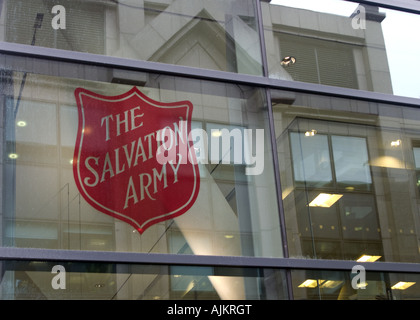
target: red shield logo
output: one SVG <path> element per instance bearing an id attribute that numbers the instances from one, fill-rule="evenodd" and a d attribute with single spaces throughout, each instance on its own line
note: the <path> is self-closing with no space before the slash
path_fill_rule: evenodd
<path id="1" fill-rule="evenodd" d="M 75 89 L 75 96 L 77 101 L 79 123 L 73 163 L 73 173 L 79 191 L 86 201 L 99 211 L 129 223 L 141 233 L 153 224 L 179 216 L 189 210 L 197 198 L 200 182 L 199 171 L 192 142 L 188 139 L 191 128 L 191 118 L 193 107 L 189 101 L 170 103 L 163 103 L 152 100 L 133 87 L 129 92 L 116 96 L 105 96 L 80 88 Z"/>

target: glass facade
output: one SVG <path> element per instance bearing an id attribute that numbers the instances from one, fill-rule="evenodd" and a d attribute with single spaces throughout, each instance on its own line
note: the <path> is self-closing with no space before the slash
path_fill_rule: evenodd
<path id="1" fill-rule="evenodd" d="M 284 300 L 287 295 L 285 291 L 285 272 L 277 269 L 206 267 L 201 267 L 157 265 L 78 263 L 31 261 L 25 262 L 12 260 L 2 262 L 4 270 L 3 280 L 0 287 L 3 292 L 3 299 L 32 300 L 82 299 L 125 300 L 215 300 L 219 299 L 234 300 L 261 300 L 265 299 Z M 54 274 L 59 275 L 59 270 L 66 270 L 66 278 L 54 280 L 54 286 L 66 286 L 65 290 L 55 289 L 48 280 L 51 276 L 51 270 L 56 266 L 57 270 Z"/>
<path id="2" fill-rule="evenodd" d="M 11 182 L 2 188 L 6 199 L 15 199 L 4 204 L 8 207 L 3 218 L 3 245 L 14 247 L 78 250 L 89 250 L 209 255 L 282 257 L 282 250 L 272 157 L 268 134 L 269 130 L 265 96 L 260 89 L 249 87 L 203 81 L 196 81 L 170 76 L 142 73 L 129 73 L 132 77 L 145 81 L 139 88 L 149 97 L 164 102 L 189 100 L 193 106 L 191 131 L 198 162 L 200 184 L 197 198 L 190 210 L 182 216 L 154 224 L 141 234 L 128 224 L 108 215 L 99 214 L 78 189 L 73 172 L 73 165 L 78 127 L 78 112 L 74 93 L 75 85 L 112 96 L 128 92 L 134 86 L 113 82 L 114 69 L 96 68 L 97 79 L 83 80 L 89 70 L 80 66 L 76 73 L 72 72 L 78 66 L 70 64 L 63 68 L 70 71 L 68 77 L 63 74 L 59 77 L 50 74 L 29 72 L 12 72 L 2 78 L 11 88 L 5 99 L 16 106 L 5 110 L 6 124 L 4 173 Z M 156 142 L 155 136 L 148 131 L 140 141 L 134 140 L 114 150 L 109 162 L 98 160 L 98 167 L 90 160 L 93 168 L 86 179 L 94 179 L 94 173 L 102 178 L 99 185 L 111 175 L 117 177 L 117 171 L 129 166 L 147 166 L 152 150 L 147 149 Z M 180 183 L 168 175 L 175 166 L 166 168 L 167 175 L 161 176 L 161 169 L 144 173 L 157 172 L 147 189 L 147 174 L 143 178 L 144 186 L 140 187 L 133 172 L 133 188 L 115 189 L 126 205 L 141 197 L 153 199 L 160 189 Z M 257 161 L 248 161 L 247 154 L 262 150 L 266 153 Z M 251 167 L 264 169 L 257 175 L 245 174 Z M 227 153 L 223 148 L 223 141 L 236 142 Z M 47 69 L 65 66 L 63 62 L 58 63 L 48 62 Z M 25 85 L 21 95 L 13 96 L 20 91 L 21 85 Z M 157 199 L 152 205 L 157 209 Z M 258 131 L 260 140 L 256 141 Z"/>
<path id="3" fill-rule="evenodd" d="M 270 77 L 275 78 L 371 91 L 420 98 L 420 93 L 412 76 L 420 71 L 420 66 L 416 58 L 420 52 L 420 47 L 411 41 L 410 31 L 420 27 L 417 15 L 405 12 L 349 1 L 322 0 L 314 1 L 275 0 L 262 4 L 267 56 Z M 411 66 L 411 71 L 401 69 L 402 60 Z M 294 57 L 294 62 L 288 61 L 286 57 Z"/>
<path id="4" fill-rule="evenodd" d="M 319 97 L 309 94 L 293 94 L 293 103 L 289 94 L 287 103 L 281 102 L 284 91 L 275 91 L 272 96 L 277 100 L 273 105 L 282 187 L 282 197 L 285 209 L 289 254 L 296 257 L 331 259 L 356 260 L 364 255 L 378 256 L 380 261 L 405 262 L 419 263 L 418 249 L 419 237 L 417 228 L 419 224 L 417 211 L 419 198 L 415 156 L 418 137 L 416 113 L 416 108 L 336 98 Z"/>
<path id="5" fill-rule="evenodd" d="M 3 41 L 82 52 L 133 59 L 152 61 L 202 68 L 257 75 L 262 75 L 262 64 L 259 33 L 257 29 L 256 4 L 253 0 L 229 1 L 211 1 L 207 0 L 191 1 L 145 1 L 141 0 L 117 1 L 102 0 L 98 1 L 66 0 L 58 4 L 56 1 L 23 1 L 6 0 L 3 9 L 3 16 L 6 22 L 4 28 Z"/>
<path id="6" fill-rule="evenodd" d="M 364 282 L 357 281 L 354 274 L 338 271 L 320 271 L 296 270 L 292 272 L 293 276 L 293 281 L 294 295 L 295 299 L 326 300 L 418 300 L 418 290 L 415 285 L 418 281 L 418 274 L 390 273 L 377 272 L 368 274 Z"/>
<path id="7" fill-rule="evenodd" d="M 420 223 L 418 212 L 420 201 L 420 93 L 415 82 L 420 45 L 406 37 L 419 22 L 420 4 L 392 5 L 381 1 L 318 1 L 314 8 L 305 1 L 205 0 L 49 1 L 0 0 L 0 90 L 1 126 L 0 299 L 209 300 L 325 300 L 418 299 L 420 295 Z"/>

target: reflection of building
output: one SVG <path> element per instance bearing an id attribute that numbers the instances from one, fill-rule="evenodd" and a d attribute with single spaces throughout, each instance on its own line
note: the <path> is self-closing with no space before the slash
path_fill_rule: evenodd
<path id="1" fill-rule="evenodd" d="M 288 78 L 284 73 L 284 69 L 293 80 L 314 83 L 388 93 L 392 93 L 392 89 L 384 41 L 380 22 L 385 18 L 383 13 L 375 12 L 375 8 L 367 6 L 366 23 L 366 29 L 354 29 L 349 17 L 315 12 L 307 10 L 278 6 L 263 6 L 265 19 L 264 24 L 267 47 L 267 54 L 271 77 Z M 296 57 L 297 63 L 289 68 L 281 68 L 281 60 L 288 56 Z"/>
<path id="2" fill-rule="evenodd" d="M 415 253 L 418 247 L 419 222 L 416 216 L 419 200 L 417 170 L 418 165 L 417 154 L 419 133 L 416 127 L 417 120 L 404 121 L 404 116 L 399 114 L 398 107 L 393 108 L 388 105 L 365 102 L 353 106 L 343 99 L 319 99 L 314 96 L 299 94 L 293 104 L 276 103 L 274 107 L 277 129 L 283 132 L 277 138 L 279 158 L 284 160 L 281 164 L 282 195 L 286 219 L 289 249 L 295 255 L 307 258 L 348 260 L 369 259 L 373 261 L 401 261 L 418 263 L 419 256 Z M 395 275 L 376 280 L 382 295 L 389 296 Z M 344 288 L 349 289 L 342 283 L 350 279 L 339 274 L 334 276 L 334 280 L 343 282 L 325 294 L 335 298 L 341 295 Z M 316 112 L 307 107 L 307 100 L 312 105 L 318 105 Z M 301 274 L 301 284 L 309 274 Z M 311 296 L 316 291 L 308 289 L 307 295 Z"/>
<path id="3" fill-rule="evenodd" d="M 253 13 L 247 12 L 252 0 L 243 6 L 239 0 L 219 3 L 212 1 L 139 1 L 135 0 L 125 1 L 118 5 L 113 1 L 71 1 L 67 0 L 61 3 L 67 10 L 66 30 L 54 30 L 50 28 L 43 28 L 37 32 L 37 45 L 77 51 L 104 54 L 132 59 L 146 60 L 211 69 L 254 74 L 261 74 L 261 56 Z M 53 1 L 36 1 L 28 3 L 21 1 L 8 1 L 7 20 L 5 34 L 6 41 L 30 44 L 32 39 L 32 25 L 25 22 L 35 18 L 34 12 L 46 12 L 44 24 L 49 24 L 54 14 L 50 14 L 50 8 L 54 5 Z M 82 33 L 82 37 L 77 36 Z"/>
<path id="4" fill-rule="evenodd" d="M 393 104 L 392 90 L 381 22 L 386 17 L 373 7 L 367 7 L 366 29 L 353 29 L 350 17 L 321 13 L 250 0 L 62 1 L 67 17 L 66 29 L 53 30 L 50 26 L 52 1 L 1 0 L 0 36 L 4 43 L 1 64 L 3 135 L 2 245 L 11 247 L 17 265 L 5 263 L 0 298 L 11 298 L 194 299 L 282 299 L 290 297 L 335 299 L 419 296 L 420 281 L 416 273 L 392 274 L 416 269 L 406 263 L 418 263 L 419 220 L 417 216 L 419 152 L 416 109 Z M 202 129 L 209 135 L 196 138 L 206 146 L 218 136 L 211 134 L 212 130 L 264 129 L 264 173 L 247 177 L 245 161 L 223 163 L 221 158 L 213 162 L 200 164 L 201 187 L 198 199 L 189 212 L 177 218 L 158 223 L 140 235 L 127 224 L 96 211 L 80 195 L 74 182 L 72 162 L 78 125 L 74 89 L 80 87 L 108 96 L 124 94 L 134 85 L 151 99 L 162 102 L 189 101 L 193 104 L 192 127 Z M 368 290 L 359 292 L 351 286 L 351 268 L 364 253 L 380 258 L 372 264 Z M 51 267 L 58 262 L 68 268 L 68 292 L 57 292 L 50 288 Z M 240 142 L 243 159 L 256 147 L 252 137 L 239 142 L 232 135 L 233 151 Z M 409 292 L 390 289 L 396 280 L 415 282 Z M 312 202 L 319 195 L 337 197 L 328 204 Z M 33 29 L 36 13 L 44 13 L 42 27 Z M 285 91 L 285 84 L 301 85 L 305 90 Z M 288 56 L 295 57 L 295 63 L 286 67 L 281 61 Z M 35 33 L 35 47 L 29 47 Z M 403 267 L 385 264 L 400 262 Z M 34 261 L 43 256 L 46 262 Z M 13 47 L 13 43 L 27 45 Z M 14 109 L 19 99 L 19 110 Z"/>

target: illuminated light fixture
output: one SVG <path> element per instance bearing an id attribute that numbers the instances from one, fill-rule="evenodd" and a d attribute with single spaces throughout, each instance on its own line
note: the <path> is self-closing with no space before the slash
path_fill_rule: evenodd
<path id="1" fill-rule="evenodd" d="M 395 157 L 389 156 L 380 156 L 376 158 L 369 162 L 370 166 L 374 166 L 388 168 L 402 169 L 406 169 L 406 164 L 400 160 Z M 395 148 L 397 147 L 393 147 L 391 148 Z"/>
<path id="2" fill-rule="evenodd" d="M 287 56 L 282 59 L 281 64 L 283 66 L 288 66 L 292 65 L 296 63 L 296 58 L 292 56 Z"/>
<path id="3" fill-rule="evenodd" d="M 22 120 L 18 121 L 16 122 L 18 123 L 16 123 L 18 127 L 23 127 L 27 126 L 27 122 Z"/>
<path id="4" fill-rule="evenodd" d="M 71 159 L 69 161 L 70 164 L 73 164 L 73 161 L 75 160 Z"/>
<path id="5" fill-rule="evenodd" d="M 313 279 L 308 279 L 303 282 L 303 283 L 298 286 L 300 288 L 313 288 L 317 287 L 318 283 L 318 281 Z"/>
<path id="6" fill-rule="evenodd" d="M 357 262 L 373 262 L 381 258 L 381 256 L 364 255 L 362 255 L 358 260 L 357 258 Z"/>
<path id="7" fill-rule="evenodd" d="M 391 289 L 398 290 L 405 290 L 415 284 L 417 282 L 407 282 L 401 281 L 395 284 L 395 285 L 391 287 Z"/>
<path id="8" fill-rule="evenodd" d="M 334 194 L 320 193 L 313 201 L 309 203 L 309 206 L 312 207 L 324 207 L 329 208 L 343 196 L 342 194 Z"/>
<path id="9" fill-rule="evenodd" d="M 306 137 L 310 137 L 316 135 L 317 133 L 317 131 L 315 130 L 309 130 L 311 131 L 306 131 L 305 134 Z"/>
<path id="10" fill-rule="evenodd" d="M 212 131 L 211 134 L 213 137 L 221 137 L 222 135 L 222 131 L 220 130 L 210 130 Z"/>
<path id="11" fill-rule="evenodd" d="M 356 286 L 358 289 L 365 289 L 368 284 L 367 282 L 359 282 L 361 283 L 357 283 Z"/>
<path id="12" fill-rule="evenodd" d="M 343 281 L 335 280 L 326 280 L 326 281 L 322 283 L 319 287 L 321 288 L 325 288 L 332 289 L 337 287 L 343 283 Z"/>
<path id="13" fill-rule="evenodd" d="M 395 147 L 400 146 L 402 142 L 400 141 L 402 140 L 397 139 L 399 140 L 391 141 L 391 147 Z"/>
<path id="14" fill-rule="evenodd" d="M 234 235 L 228 234 L 227 234 L 223 236 L 227 239 L 233 239 L 234 237 Z"/>
<path id="15" fill-rule="evenodd" d="M 14 153 L 12 153 L 7 156 L 11 159 L 17 159 L 18 158 L 18 154 Z"/>
<path id="16" fill-rule="evenodd" d="M 343 281 L 339 280 L 321 280 L 307 279 L 301 284 L 297 287 L 304 288 L 316 288 L 319 284 L 319 288 L 323 288 L 332 289 L 337 287 L 342 284 L 343 284 Z"/>

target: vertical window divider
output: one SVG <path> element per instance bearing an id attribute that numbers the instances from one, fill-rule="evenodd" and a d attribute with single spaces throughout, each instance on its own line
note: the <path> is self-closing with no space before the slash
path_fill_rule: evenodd
<path id="1" fill-rule="evenodd" d="M 276 138 L 274 122 L 274 117 L 272 107 L 270 88 L 266 87 L 264 89 L 267 107 L 270 135 L 270 140 L 272 156 L 274 175 L 276 189 L 278 213 L 279 214 L 281 238 L 282 242 L 282 249 L 284 258 L 289 258 L 289 254 L 285 221 L 285 215 L 282 198 L 282 194 L 280 176 L 280 172 Z M 261 0 L 256 0 L 256 14 L 260 45 L 263 78 L 269 78 L 268 63 L 265 43 L 264 30 L 264 25 L 262 11 Z M 291 269 L 286 269 L 286 281 L 288 296 L 290 300 L 293 300 L 293 291 Z"/>

